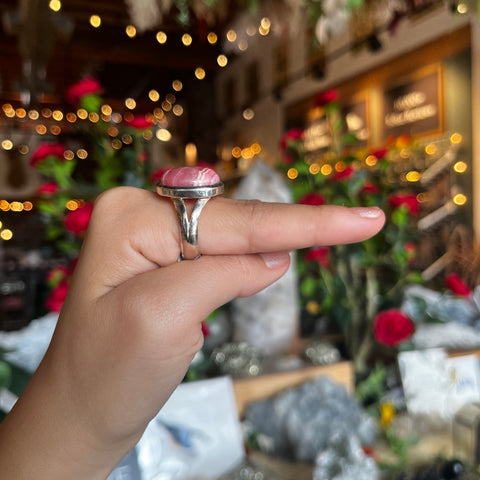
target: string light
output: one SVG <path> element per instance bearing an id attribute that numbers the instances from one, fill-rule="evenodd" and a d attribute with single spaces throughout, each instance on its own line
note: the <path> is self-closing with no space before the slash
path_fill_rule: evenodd
<path id="1" fill-rule="evenodd" d="M 464 173 L 467 171 L 468 167 L 468 166 L 465 162 L 461 161 L 457 161 L 459 162 L 456 162 L 453 168 L 455 172 L 460 173 Z"/>
<path id="2" fill-rule="evenodd" d="M 52 116 L 52 110 L 48 108 L 43 108 L 41 112 L 41 113 L 43 117 L 48 119 L 49 118 Z"/>
<path id="3" fill-rule="evenodd" d="M 173 107 L 173 111 L 174 115 L 179 116 L 181 116 L 182 115 L 184 110 L 182 106 L 177 104 Z"/>
<path id="4" fill-rule="evenodd" d="M 218 38 L 217 34 L 213 32 L 209 32 L 207 36 L 207 40 L 209 43 L 213 45 L 217 43 L 218 39 Z"/>
<path id="5" fill-rule="evenodd" d="M 369 155 L 365 160 L 365 164 L 370 167 L 374 166 L 377 164 L 378 158 L 373 155 Z"/>
<path id="6" fill-rule="evenodd" d="M 417 171 L 409 171 L 406 175 L 406 177 L 405 177 L 408 182 L 417 182 L 420 180 L 421 174 Z"/>
<path id="7" fill-rule="evenodd" d="M 174 94 L 170 93 L 166 95 L 166 101 L 173 105 L 176 101 L 176 98 Z"/>
<path id="8" fill-rule="evenodd" d="M 234 147 L 232 150 L 232 156 L 235 158 L 239 158 L 241 155 L 241 151 L 242 151 L 240 147 Z"/>
<path id="9" fill-rule="evenodd" d="M 158 31 L 156 35 L 156 39 L 159 44 L 165 44 L 167 40 L 167 36 L 166 33 L 162 31 Z"/>
<path id="10" fill-rule="evenodd" d="M 133 38 L 135 37 L 137 32 L 135 27 L 132 25 L 128 25 L 125 30 L 127 35 L 129 38 Z"/>
<path id="11" fill-rule="evenodd" d="M 11 150 L 13 147 L 13 143 L 12 141 L 7 139 L 8 140 L 3 140 L 1 144 L 3 149 L 9 151 L 7 150 Z"/>
<path id="12" fill-rule="evenodd" d="M 228 60 L 227 58 L 224 54 L 220 54 L 217 58 L 217 62 L 219 66 L 223 68 L 224 67 L 228 64 Z"/>
<path id="13" fill-rule="evenodd" d="M 162 108 L 163 110 L 168 112 L 169 111 L 173 108 L 172 107 L 171 103 L 166 100 L 162 102 Z"/>
<path id="14" fill-rule="evenodd" d="M 467 202 L 467 198 L 465 195 L 461 194 L 458 194 L 453 197 L 453 202 L 457 205 L 461 206 L 465 204 Z"/>
<path id="15" fill-rule="evenodd" d="M 36 110 L 30 110 L 28 113 L 28 117 L 32 120 L 37 120 L 39 117 L 39 112 Z"/>
<path id="16" fill-rule="evenodd" d="M 191 35 L 190 35 L 187 33 L 186 33 L 182 35 L 182 42 L 185 46 L 189 46 L 191 45 L 193 40 Z"/>
<path id="17" fill-rule="evenodd" d="M 157 130 L 156 136 L 160 141 L 167 142 L 171 139 L 171 133 L 166 129 L 162 129 L 164 128 Z"/>
<path id="18" fill-rule="evenodd" d="M 3 240 L 7 241 L 12 239 L 13 237 L 13 232 L 9 229 L 5 229 L 0 232 L 0 236 L 2 239 Z"/>
<path id="19" fill-rule="evenodd" d="M 95 28 L 96 28 L 100 27 L 101 23 L 101 17 L 97 15 L 91 15 L 90 20 L 89 20 L 91 25 Z"/>
<path id="20" fill-rule="evenodd" d="M 73 160 L 75 155 L 73 151 L 71 150 L 66 150 L 64 153 L 64 158 L 68 161 Z"/>
<path id="21" fill-rule="evenodd" d="M 428 144 L 425 148 L 425 152 L 429 155 L 434 155 L 437 151 L 437 147 L 433 144 Z"/>
<path id="22" fill-rule="evenodd" d="M 159 100 L 160 96 L 157 90 L 151 89 L 153 90 L 150 90 L 148 95 L 150 100 L 153 102 L 157 102 Z"/>
<path id="23" fill-rule="evenodd" d="M 226 35 L 227 40 L 232 43 L 236 41 L 237 37 L 237 35 L 235 31 L 233 30 L 229 30 Z"/>
<path id="24" fill-rule="evenodd" d="M 62 112 L 60 110 L 56 110 L 52 112 L 52 116 L 54 120 L 59 121 L 61 121 L 62 120 L 64 116 Z"/>
<path id="25" fill-rule="evenodd" d="M 182 90 L 183 89 L 183 85 L 181 81 L 179 80 L 174 80 L 172 84 L 172 88 L 176 91 L 178 92 Z"/>
<path id="26" fill-rule="evenodd" d="M 298 177 L 298 173 L 297 169 L 293 168 L 291 168 L 287 171 L 287 175 L 289 179 L 293 180 L 297 178 Z"/>
<path id="27" fill-rule="evenodd" d="M 49 8 L 55 12 L 57 12 L 61 9 L 62 5 L 60 0 L 50 0 L 49 4 Z"/>
<path id="28" fill-rule="evenodd" d="M 17 117 L 22 119 L 25 118 L 26 114 L 26 113 L 25 109 L 21 108 L 20 108 L 15 111 Z"/>
<path id="29" fill-rule="evenodd" d="M 83 160 L 87 158 L 88 156 L 88 152 L 84 149 L 78 149 L 76 153 L 78 157 L 79 158 Z"/>
<path id="30" fill-rule="evenodd" d="M 77 115 L 74 113 L 72 112 L 68 112 L 66 116 L 67 121 L 71 123 L 75 123 L 77 119 Z"/>
<path id="31" fill-rule="evenodd" d="M 250 108 L 245 108 L 242 114 L 244 119 L 248 121 L 253 119 L 255 115 L 254 110 Z"/>
<path id="32" fill-rule="evenodd" d="M 40 135 L 43 135 L 47 133 L 47 127 L 45 125 L 41 124 L 40 124 L 35 127 L 36 132 Z"/>
<path id="33" fill-rule="evenodd" d="M 132 98 L 127 98 L 125 101 L 125 105 L 128 109 L 132 110 L 136 108 L 136 101 Z"/>
<path id="34" fill-rule="evenodd" d="M 205 78 L 206 74 L 205 70 L 203 68 L 199 67 L 195 69 L 195 75 L 197 79 L 202 80 Z"/>
<path id="35" fill-rule="evenodd" d="M 327 176 L 331 174 L 333 170 L 331 166 L 329 164 L 325 164 L 321 167 L 320 171 L 322 175 Z"/>
<path id="36" fill-rule="evenodd" d="M 457 144 L 461 143 L 462 139 L 462 135 L 458 133 L 453 133 L 450 138 L 450 142 L 453 144 Z"/>

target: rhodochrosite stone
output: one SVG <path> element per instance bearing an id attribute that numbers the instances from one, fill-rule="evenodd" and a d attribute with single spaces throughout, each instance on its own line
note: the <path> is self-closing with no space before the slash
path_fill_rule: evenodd
<path id="1" fill-rule="evenodd" d="M 217 173 L 212 169 L 205 167 L 180 167 L 176 168 L 173 168 L 167 171 L 162 177 L 161 182 L 164 187 L 199 187 L 216 185 L 220 183 L 220 179 Z"/>

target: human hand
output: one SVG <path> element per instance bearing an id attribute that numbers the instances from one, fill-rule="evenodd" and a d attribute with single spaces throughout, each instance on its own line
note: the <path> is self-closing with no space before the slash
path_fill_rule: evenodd
<path id="1" fill-rule="evenodd" d="M 337 206 L 314 206 L 275 204 L 214 198 L 207 203 L 199 220 L 199 248 L 202 255 L 198 260 L 177 262 L 180 251 L 179 231 L 175 211 L 170 200 L 144 190 L 122 187 L 103 193 L 97 200 L 79 262 L 50 347 L 23 404 L 35 408 L 35 398 L 50 401 L 53 408 L 40 417 L 40 425 L 55 421 L 59 426 L 57 442 L 61 441 L 62 425 L 72 422 L 89 460 L 89 477 L 69 474 L 68 478 L 97 478 L 91 472 L 108 472 L 138 440 L 147 425 L 183 378 L 194 355 L 202 346 L 201 322 L 216 308 L 236 297 L 251 295 L 271 284 L 285 273 L 289 265 L 289 251 L 304 247 L 361 241 L 377 233 L 384 223 L 383 213 L 375 208 L 353 209 Z"/>

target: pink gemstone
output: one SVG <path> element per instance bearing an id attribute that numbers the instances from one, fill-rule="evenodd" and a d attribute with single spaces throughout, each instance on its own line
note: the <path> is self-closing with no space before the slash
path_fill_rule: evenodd
<path id="1" fill-rule="evenodd" d="M 185 167 L 173 168 L 169 170 L 162 176 L 161 183 L 167 187 L 193 187 L 212 186 L 220 183 L 220 179 L 217 173 L 212 169 L 204 167 L 190 167 Z"/>

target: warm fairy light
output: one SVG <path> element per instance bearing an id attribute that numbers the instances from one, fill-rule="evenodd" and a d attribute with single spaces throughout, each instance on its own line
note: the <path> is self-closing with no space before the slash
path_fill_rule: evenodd
<path id="1" fill-rule="evenodd" d="M 243 39 L 239 42 L 238 47 L 238 49 L 243 52 L 244 50 L 245 52 L 248 48 L 248 42 L 244 39 Z"/>
<path id="2" fill-rule="evenodd" d="M 320 167 L 319 165 L 314 163 L 309 168 L 309 173 L 313 175 L 315 175 L 319 173 L 320 171 Z"/>
<path id="3" fill-rule="evenodd" d="M 3 211 L 8 211 L 10 208 L 10 204 L 9 202 L 5 200 L 1 200 L 0 203 L 0 209 Z"/>
<path id="4" fill-rule="evenodd" d="M 9 110 L 5 112 L 5 116 L 10 117 L 8 118 L 13 118 L 15 115 L 15 110 L 11 109 L 13 110 Z"/>
<path id="5" fill-rule="evenodd" d="M 97 15 L 91 15 L 90 20 L 89 20 L 91 25 L 95 28 L 96 28 L 100 27 L 101 23 L 101 17 Z"/>
<path id="6" fill-rule="evenodd" d="M 268 17 L 264 17 L 261 19 L 260 26 L 265 29 L 270 29 L 271 25 L 271 22 L 269 18 Z"/>
<path id="7" fill-rule="evenodd" d="M 376 156 L 372 155 L 368 155 L 365 160 L 365 164 L 370 167 L 374 166 L 376 165 L 378 160 Z"/>
<path id="8" fill-rule="evenodd" d="M 84 149 L 78 149 L 76 153 L 78 157 L 78 158 L 82 159 L 82 160 L 87 158 L 88 156 L 88 152 Z"/>
<path id="9" fill-rule="evenodd" d="M 33 203 L 29 201 L 24 201 L 23 204 L 24 211 L 31 211 L 33 208 Z"/>
<path id="10" fill-rule="evenodd" d="M 67 160 L 73 160 L 75 155 L 73 151 L 71 150 L 66 150 L 64 153 L 64 158 Z"/>
<path id="11" fill-rule="evenodd" d="M 462 139 L 462 135 L 458 133 L 453 133 L 450 138 L 450 142 L 453 144 L 457 144 L 461 143 Z"/>
<path id="12" fill-rule="evenodd" d="M 84 120 L 88 118 L 88 113 L 86 109 L 85 109 L 82 108 L 77 110 L 77 115 L 80 119 Z"/>
<path id="13" fill-rule="evenodd" d="M 453 197 L 453 202 L 457 205 L 461 206 L 465 204 L 467 201 L 467 197 L 463 194 L 458 194 Z"/>
<path id="14" fill-rule="evenodd" d="M 420 179 L 421 175 L 418 171 L 414 171 L 412 170 L 407 173 L 405 177 L 408 182 L 418 182 Z"/>
<path id="15" fill-rule="evenodd" d="M 182 90 L 183 86 L 182 82 L 179 80 L 174 80 L 172 84 L 173 89 L 178 92 Z"/>
<path id="16" fill-rule="evenodd" d="M 256 155 L 258 155 L 261 151 L 261 146 L 257 143 L 253 143 L 255 144 L 252 144 L 250 148 L 251 148 L 252 152 Z"/>
<path id="17" fill-rule="evenodd" d="M 10 203 L 10 210 L 14 212 L 19 212 L 23 211 L 24 207 L 23 208 L 23 203 L 16 201 L 14 201 Z"/>
<path id="18" fill-rule="evenodd" d="M 60 0 L 50 0 L 49 4 L 49 8 L 54 11 L 57 12 L 61 9 L 62 5 Z"/>
<path id="19" fill-rule="evenodd" d="M 291 168 L 287 171 L 287 175 L 289 179 L 296 179 L 298 177 L 298 173 L 297 169 L 293 168 Z"/>
<path id="20" fill-rule="evenodd" d="M 66 202 L 65 207 L 70 211 L 74 211 L 78 209 L 79 207 L 79 203 L 75 200 L 70 200 Z"/>
<path id="21" fill-rule="evenodd" d="M 50 118 L 52 115 L 52 110 L 49 108 L 43 108 L 41 112 L 42 116 L 45 118 Z"/>
<path id="22" fill-rule="evenodd" d="M 425 152 L 429 155 L 434 155 L 437 151 L 437 147 L 433 144 L 428 144 L 425 148 Z"/>
<path id="23" fill-rule="evenodd" d="M 250 148 L 243 148 L 242 151 L 241 156 L 246 159 L 248 160 L 253 158 L 254 155 Z"/>
<path id="24" fill-rule="evenodd" d="M 30 149 L 29 148 L 27 145 L 23 144 L 18 147 L 18 151 L 23 155 L 24 155 L 28 154 Z"/>
<path id="25" fill-rule="evenodd" d="M 334 164 L 335 171 L 339 172 L 343 172 L 346 168 L 346 166 L 344 162 L 340 161 L 339 161 Z"/>
<path id="26" fill-rule="evenodd" d="M 161 44 L 165 44 L 167 40 L 167 37 L 166 33 L 162 31 L 158 31 L 156 35 L 156 38 L 157 42 Z"/>
<path id="27" fill-rule="evenodd" d="M 127 145 L 131 144 L 133 141 L 133 140 L 132 136 L 128 134 L 124 134 L 122 137 L 122 142 Z"/>
<path id="28" fill-rule="evenodd" d="M 7 103 L 5 104 L 3 104 L 2 109 L 5 113 L 9 111 L 12 111 L 13 109 L 12 105 Z"/>
<path id="29" fill-rule="evenodd" d="M 148 141 L 152 139 L 153 137 L 153 132 L 149 129 L 146 130 L 145 129 L 142 135 L 144 139 Z"/>
<path id="30" fill-rule="evenodd" d="M 125 30 L 127 35 L 129 38 L 133 38 L 135 37 L 137 32 L 135 27 L 132 25 L 128 25 Z"/>
<path id="31" fill-rule="evenodd" d="M 217 62 L 219 66 L 223 68 L 224 67 L 227 65 L 228 61 L 227 57 L 223 54 L 220 54 L 217 58 Z"/>
<path id="32" fill-rule="evenodd" d="M 455 172 L 460 173 L 465 173 L 468 168 L 468 166 L 465 162 L 461 161 L 459 161 L 455 163 L 453 168 Z"/>
<path id="33" fill-rule="evenodd" d="M 157 131 L 156 136 L 160 141 L 167 142 L 171 139 L 171 133 L 166 129 L 162 128 Z"/>
<path id="34" fill-rule="evenodd" d="M 406 148 L 402 148 L 400 152 L 400 157 L 405 159 L 409 158 L 410 154 L 410 153 L 409 149 Z"/>
<path id="35" fill-rule="evenodd" d="M 309 313 L 315 315 L 319 313 L 320 311 L 320 306 L 318 302 L 314 301 L 310 301 L 306 303 L 306 308 Z"/>
<path id="36" fill-rule="evenodd" d="M 113 126 L 109 126 L 107 130 L 108 135 L 112 137 L 116 137 L 119 133 L 119 129 Z"/>
<path id="37" fill-rule="evenodd" d="M 116 139 L 112 140 L 112 147 L 117 150 L 121 149 L 122 147 L 122 143 L 119 139 Z"/>
<path id="38" fill-rule="evenodd" d="M 195 144 L 193 143 L 187 143 L 185 147 L 185 162 L 187 166 L 192 166 L 196 165 L 197 161 L 197 148 Z"/>
<path id="39" fill-rule="evenodd" d="M 187 33 L 186 33 L 182 35 L 182 42 L 185 46 L 189 46 L 191 45 L 193 40 L 191 35 Z"/>
<path id="40" fill-rule="evenodd" d="M 50 128 L 50 130 L 51 134 L 55 135 L 55 136 L 60 134 L 61 132 L 61 127 L 57 125 L 52 125 Z"/>
<path id="41" fill-rule="evenodd" d="M 207 36 L 207 39 L 210 44 L 216 44 L 218 40 L 218 38 L 217 34 L 213 32 L 209 32 Z"/>
<path id="42" fill-rule="evenodd" d="M 172 108 L 172 104 L 166 100 L 162 102 L 162 109 L 165 111 L 170 111 Z"/>
<path id="43" fill-rule="evenodd" d="M 270 33 L 270 29 L 264 28 L 260 25 L 258 29 L 258 30 L 260 34 L 260 35 L 265 36 L 266 36 Z"/>
<path id="44" fill-rule="evenodd" d="M 182 106 L 177 104 L 177 105 L 174 106 L 172 110 L 173 110 L 174 115 L 179 116 L 183 115 L 184 110 Z"/>
<path id="45" fill-rule="evenodd" d="M 468 13 L 468 5 L 465 3 L 463 2 L 459 2 L 461 3 L 458 3 L 456 10 L 459 14 L 464 15 Z"/>
<path id="46" fill-rule="evenodd" d="M 325 164 L 321 167 L 320 171 L 322 175 L 327 176 L 331 174 L 333 170 L 330 164 Z"/>
<path id="47" fill-rule="evenodd" d="M 235 31 L 231 29 L 226 33 L 226 37 L 229 42 L 235 42 L 237 35 Z"/>
<path id="48" fill-rule="evenodd" d="M 160 96 L 158 91 L 154 89 L 150 90 L 148 95 L 150 100 L 153 102 L 157 102 L 159 100 Z"/>
<path id="49" fill-rule="evenodd" d="M 8 140 L 3 140 L 1 144 L 3 149 L 6 150 L 11 150 L 13 147 L 13 143 L 12 141 L 7 139 Z"/>
<path id="50" fill-rule="evenodd" d="M 110 116 L 112 113 L 112 107 L 110 105 L 106 104 L 105 104 L 101 106 L 101 111 L 103 115 Z"/>
<path id="51" fill-rule="evenodd" d="M 99 113 L 94 112 L 90 112 L 88 117 L 89 119 L 92 123 L 96 123 L 98 122 L 100 118 L 98 114 Z"/>
<path id="52" fill-rule="evenodd" d="M 243 112 L 242 115 L 245 120 L 249 120 L 248 121 L 253 119 L 255 115 L 254 110 L 250 108 L 246 108 Z"/>
<path id="53" fill-rule="evenodd" d="M 176 101 L 176 96 L 174 94 L 170 93 L 169 92 L 166 96 L 166 101 L 173 105 Z"/>
<path id="54" fill-rule="evenodd" d="M 66 120 L 70 123 L 75 123 L 77 119 L 77 115 L 75 113 L 71 112 L 70 112 L 66 114 Z"/>
<path id="55" fill-rule="evenodd" d="M 162 109 L 158 108 L 157 107 L 154 111 L 154 117 L 159 120 L 160 120 L 164 119 L 165 115 L 164 111 Z"/>
<path id="56" fill-rule="evenodd" d="M 22 119 L 25 118 L 26 114 L 26 110 L 22 108 L 18 108 L 15 113 L 17 117 Z"/>
<path id="57" fill-rule="evenodd" d="M 132 98 L 127 98 L 125 101 L 125 105 L 128 109 L 132 110 L 136 108 L 136 101 Z"/>
<path id="58" fill-rule="evenodd" d="M 45 125 L 41 124 L 40 124 L 35 127 L 36 132 L 40 135 L 43 135 L 47 133 L 47 127 Z"/>
<path id="59" fill-rule="evenodd" d="M 63 114 L 60 110 L 55 110 L 52 112 L 52 116 L 54 120 L 59 121 L 63 120 L 64 115 Z"/>
<path id="60" fill-rule="evenodd" d="M 12 239 L 13 237 L 13 232 L 9 229 L 5 229 L 0 232 L 0 236 L 2 239 L 3 240 L 7 241 Z"/>
<path id="61" fill-rule="evenodd" d="M 197 79 L 202 80 L 205 78 L 206 74 L 205 70 L 203 68 L 199 67 L 195 69 L 195 75 Z"/>
<path id="62" fill-rule="evenodd" d="M 32 120 L 37 120 L 39 117 L 39 112 L 36 110 L 30 110 L 28 113 L 28 117 Z"/>
<path id="63" fill-rule="evenodd" d="M 232 150 L 232 156 L 235 158 L 240 158 L 241 154 L 242 151 L 240 147 L 234 147 Z"/>

